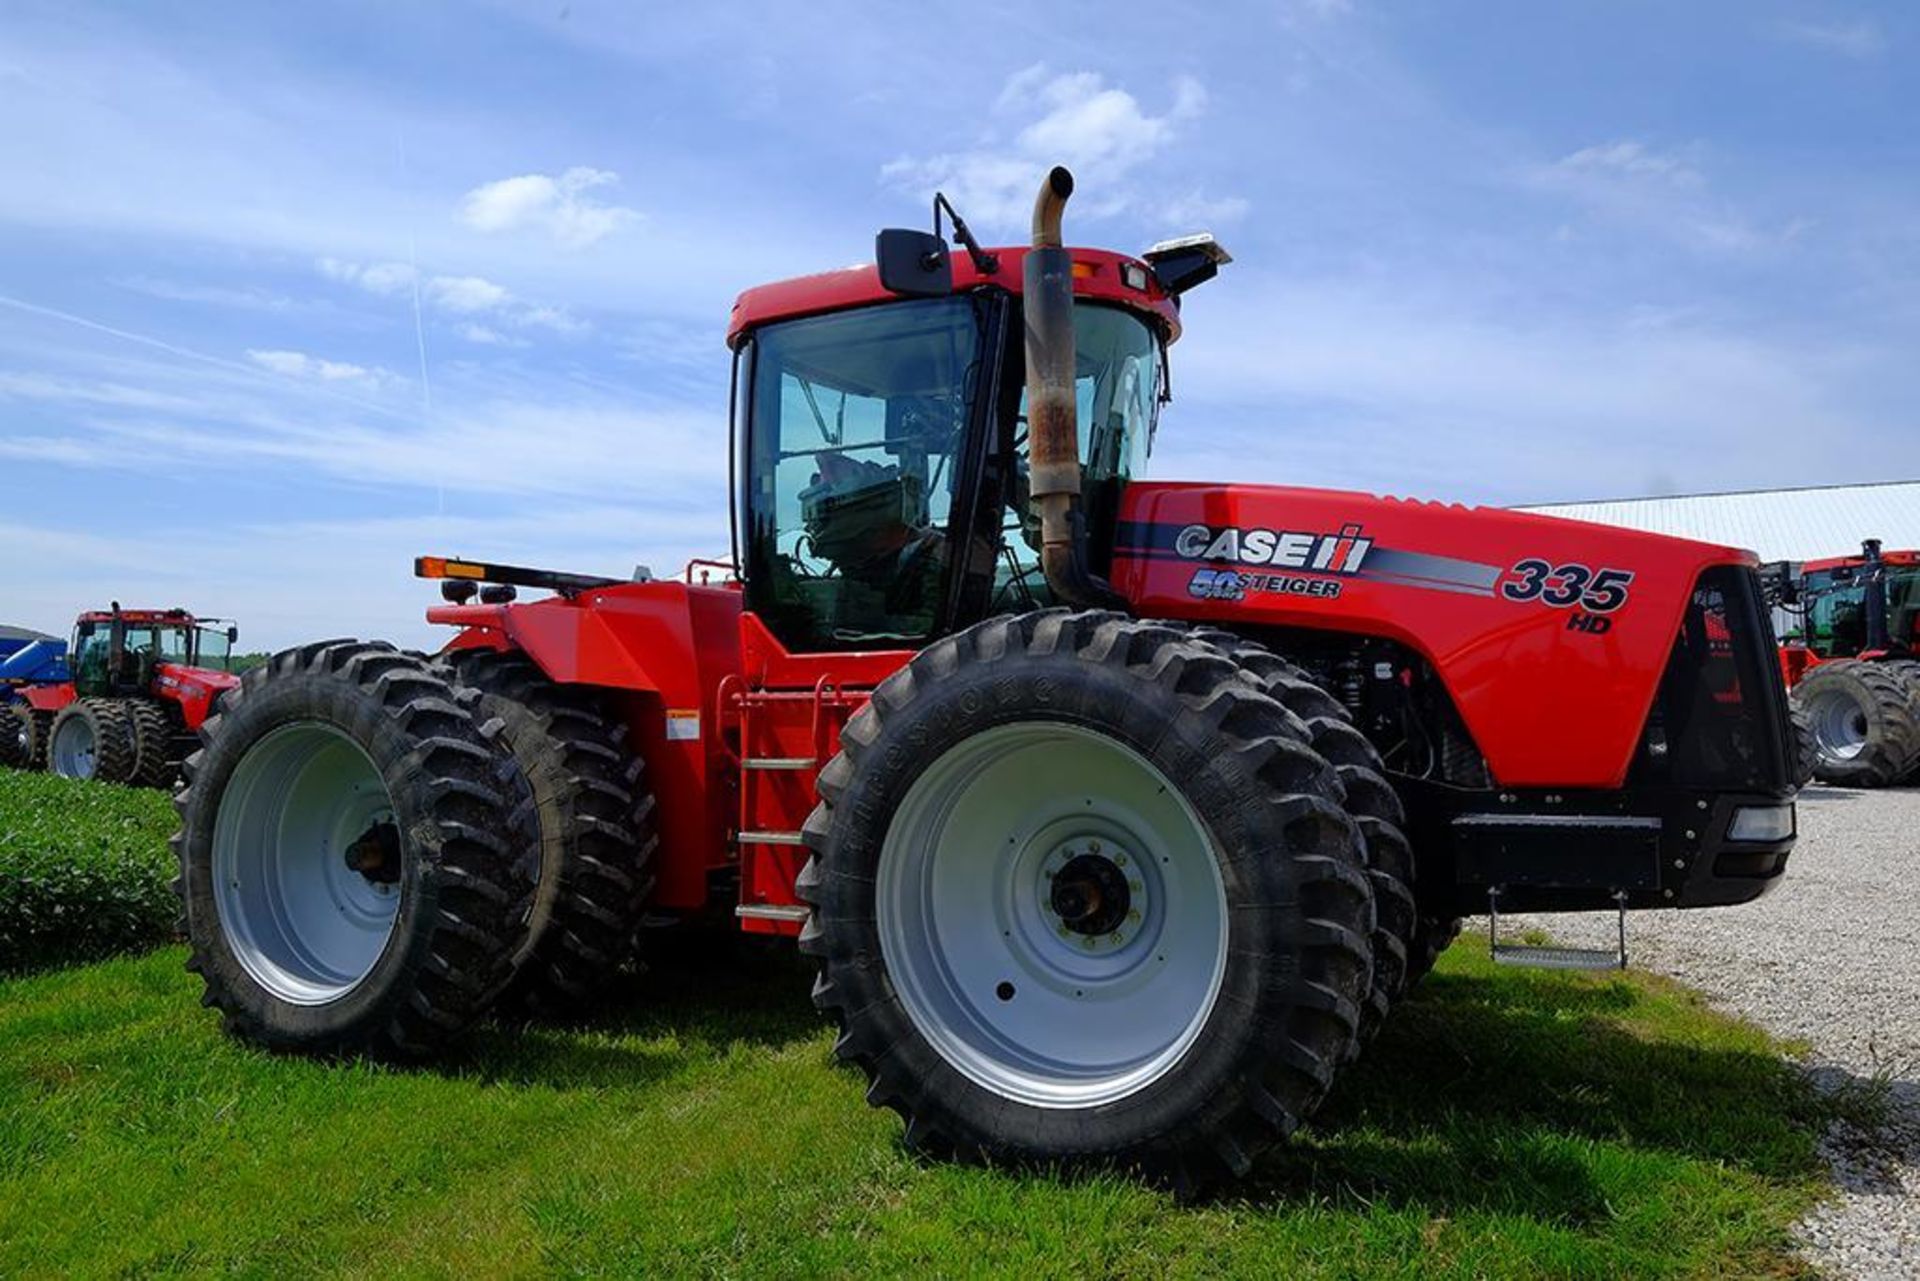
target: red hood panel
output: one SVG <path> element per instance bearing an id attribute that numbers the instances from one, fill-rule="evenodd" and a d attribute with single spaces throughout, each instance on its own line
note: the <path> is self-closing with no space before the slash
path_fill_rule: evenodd
<path id="1" fill-rule="evenodd" d="M 1756 562 L 1750 552 L 1547 516 L 1315 489 L 1203 484 L 1135 483 L 1127 492 L 1116 542 L 1112 581 L 1142 614 L 1259 627 L 1299 627 L 1376 635 L 1400 641 L 1426 656 L 1444 682 L 1499 783 L 1510 786 L 1617 787 L 1623 782 L 1695 582 L 1703 570 L 1716 564 Z"/>

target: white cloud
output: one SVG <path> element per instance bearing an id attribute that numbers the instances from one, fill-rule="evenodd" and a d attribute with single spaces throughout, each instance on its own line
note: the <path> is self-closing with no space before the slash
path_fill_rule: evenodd
<path id="1" fill-rule="evenodd" d="M 273 475 L 332 476 L 353 484 L 453 490 L 489 495 L 641 496 L 673 508 L 709 501 L 724 522 L 726 461 L 724 406 L 691 408 L 618 383 L 571 383 L 543 374 L 510 374 L 487 364 L 443 371 L 430 417 L 402 398 L 342 395 L 361 379 L 401 381 L 386 370 L 321 359 L 302 351 L 256 349 L 231 368 L 186 365 L 154 358 L 90 360 L 86 377 L 63 370 L 10 370 L 0 382 L 0 404 L 13 395 L 65 409 L 57 433 L 0 432 L 0 459 L 48 456 L 78 465 L 159 474 L 231 471 L 265 484 Z"/>
<path id="2" fill-rule="evenodd" d="M 416 272 L 409 264 L 391 261 L 365 265 L 328 257 L 320 259 L 316 265 L 319 271 L 330 279 L 354 285 L 378 296 L 390 296 L 408 290 L 415 280 Z"/>
<path id="3" fill-rule="evenodd" d="M 470 341 L 498 343 L 502 345 L 526 345 L 518 339 L 508 342 L 498 327 L 538 328 L 569 336 L 586 332 L 592 326 L 562 307 L 525 301 L 497 282 L 475 275 L 434 275 L 423 280 L 422 296 L 440 311 L 470 320 L 457 331 Z M 379 296 L 390 296 L 409 289 L 417 273 L 405 263 L 391 262 L 365 265 L 334 258 L 322 258 L 315 264 L 320 273 L 330 279 L 359 287 Z M 483 326 L 470 318 L 484 317 L 491 323 Z M 492 337 L 474 337 L 479 332 Z"/>
<path id="4" fill-rule="evenodd" d="M 478 276 L 439 276 L 429 283 L 429 294 L 441 306 L 456 313 L 467 314 L 492 310 L 507 302 L 510 296 L 507 289 Z"/>
<path id="5" fill-rule="evenodd" d="M 461 205 L 461 219 L 474 230 L 491 233 L 537 229 L 546 231 L 561 246 L 572 249 L 588 247 L 641 217 L 635 210 L 595 199 L 588 193 L 620 182 L 617 173 L 585 167 L 573 167 L 556 176 L 541 174 L 522 175 L 486 183 L 468 192 Z"/>
<path id="6" fill-rule="evenodd" d="M 1878 57 L 1886 49 L 1886 40 L 1879 26 L 1871 20 L 1863 19 L 1858 21 L 1828 23 L 1785 21 L 1776 24 L 1773 29 L 1780 38 L 1821 51 L 1863 61 Z"/>
<path id="7" fill-rule="evenodd" d="M 1662 150 L 1634 139 L 1619 139 L 1582 148 L 1527 174 L 1528 185 L 1575 200 L 1596 218 L 1693 249 L 1716 254 L 1750 254 L 1780 248 L 1801 235 L 1810 224 L 1804 218 L 1790 218 L 1775 227 L 1762 224 L 1713 191 L 1700 162 L 1703 149 L 1696 145 L 1677 150 Z M 1566 241 L 1576 238 L 1579 228 L 1564 226 L 1555 234 Z"/>
<path id="8" fill-rule="evenodd" d="M 1011 75 L 993 104 L 996 115 L 1025 121 L 1005 143 L 990 135 L 977 148 L 921 158 L 903 157 L 883 166 L 880 179 L 891 187 L 920 197 L 942 189 L 970 219 L 984 225 L 1017 226 L 1031 207 L 1032 197 L 1049 166 L 1063 163 L 1073 170 L 1083 193 L 1078 209 L 1088 216 L 1108 215 L 1152 203 L 1157 211 L 1172 202 L 1135 190 L 1126 180 L 1166 150 L 1185 125 L 1204 113 L 1208 95 L 1198 80 L 1180 76 L 1171 85 L 1171 102 L 1159 115 L 1145 109 L 1134 95 L 1091 72 L 1053 73 L 1041 63 Z M 1211 203 L 1235 216 L 1245 212 L 1246 201 L 1233 197 Z"/>
<path id="9" fill-rule="evenodd" d="M 524 305 L 510 316 L 511 324 L 544 328 L 559 334 L 570 335 L 584 332 L 591 327 L 587 322 L 574 316 L 564 308 L 540 305 Z"/>
<path id="10" fill-rule="evenodd" d="M 1635 140 L 1621 140 L 1583 148 L 1564 157 L 1555 164 L 1556 169 L 1569 174 L 1607 174 L 1659 179 L 1681 186 L 1698 186 L 1704 183 L 1700 173 L 1677 153 L 1658 152 Z"/>
<path id="11" fill-rule="evenodd" d="M 376 386 L 395 378 L 389 371 L 315 357 L 300 351 L 249 349 L 246 354 L 257 365 L 274 373 L 293 378 L 330 383 L 359 384 L 365 386 Z"/>
<path id="12" fill-rule="evenodd" d="M 242 309 L 281 312 L 292 308 L 293 300 L 257 287 L 229 287 L 182 282 L 142 275 L 134 275 L 113 281 L 119 287 L 167 301 L 187 302 Z"/>
<path id="13" fill-rule="evenodd" d="M 465 340 L 476 344 L 509 347 L 524 347 L 528 345 L 526 341 L 504 334 L 489 326 L 471 322 L 467 322 L 457 326 L 457 333 Z"/>
<path id="14" fill-rule="evenodd" d="M 1188 195 L 1172 199 L 1163 206 L 1161 213 L 1171 227 L 1208 229 L 1232 223 L 1244 217 L 1251 206 L 1246 199 L 1235 196 L 1212 198 L 1199 190 Z"/>

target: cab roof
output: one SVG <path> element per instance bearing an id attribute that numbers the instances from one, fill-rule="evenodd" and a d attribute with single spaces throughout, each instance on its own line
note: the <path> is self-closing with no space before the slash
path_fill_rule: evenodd
<path id="1" fill-rule="evenodd" d="M 899 300 L 903 297 L 882 287 L 876 265 L 870 263 L 758 286 L 742 292 L 733 304 L 727 335 L 728 347 L 736 347 L 745 332 L 773 322 Z M 1119 304 L 1157 321 L 1170 343 L 1181 333 L 1177 301 L 1163 289 L 1151 266 L 1139 258 L 1099 249 L 1072 248 L 1076 297 Z M 1004 288 L 1017 295 L 1022 291 L 1023 265 L 1027 247 L 988 249 L 998 260 L 995 272 L 982 273 L 963 249 L 952 255 L 954 293 L 989 285 Z M 1138 271 L 1123 271 L 1129 264 Z"/>
<path id="2" fill-rule="evenodd" d="M 204 621 L 208 622 L 220 620 L 200 620 L 183 608 L 166 609 L 122 609 L 118 616 L 124 624 L 137 626 L 142 625 L 194 626 Z M 81 613 L 76 620 L 77 623 L 94 623 L 111 622 L 117 616 L 111 610 L 94 610 Z"/>

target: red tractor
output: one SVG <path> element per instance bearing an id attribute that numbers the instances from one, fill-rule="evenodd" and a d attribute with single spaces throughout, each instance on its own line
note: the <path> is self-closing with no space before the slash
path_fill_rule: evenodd
<path id="1" fill-rule="evenodd" d="M 1920 551 L 1883 551 L 1879 540 L 1864 540 L 1861 555 L 1807 561 L 1797 567 L 1780 562 L 1766 567 L 1778 608 L 1801 620 L 1797 632 L 1789 632 L 1779 650 L 1782 673 L 1792 693 L 1792 707 L 1802 746 L 1805 772 L 1824 782 L 1863 787 L 1886 786 L 1910 780 L 1920 768 Z"/>
<path id="2" fill-rule="evenodd" d="M 66 679 L 23 684 L 12 691 L 16 699 L 3 709 L 9 762 L 28 768 L 45 768 L 67 777 L 168 788 L 219 695 L 240 683 L 229 669 L 238 628 L 222 619 L 197 618 L 183 609 L 124 610 L 115 601 L 110 610 L 82 613 L 77 620 L 66 658 Z"/>
<path id="3" fill-rule="evenodd" d="M 746 932 L 791 936 L 818 965 L 813 1001 L 841 1027 L 836 1053 L 868 1076 L 870 1102 L 899 1111 L 914 1149 L 964 1159 L 1133 1168 L 1184 1186 L 1234 1174 L 1314 1112 L 1336 1076 L 1472 912 L 1695 907 L 1748 902 L 1777 883 L 1795 836 L 1786 703 L 1751 553 L 1530 515 L 1313 489 L 1144 481 L 1185 296 L 1229 259 L 1208 237 L 1165 243 L 1140 257 L 1061 246 L 1060 219 L 1072 179 L 1055 169 L 1039 193 L 1031 247 L 984 250 L 955 216 L 956 255 L 936 230 L 881 232 L 874 264 L 747 290 L 730 318 L 737 581 L 630 581 L 429 557 L 415 567 L 447 596 L 427 617 L 458 630 L 435 659 L 366 641 L 325 641 L 282 652 L 228 695 L 187 764 L 177 848 L 194 968 L 232 1033 L 270 1048 L 318 1054 L 428 1055 L 500 1001 L 549 1006 L 587 997 L 634 948 L 637 921 L 725 908 Z M 1499 959 L 1614 966 L 1621 955 L 1498 948 Z"/>

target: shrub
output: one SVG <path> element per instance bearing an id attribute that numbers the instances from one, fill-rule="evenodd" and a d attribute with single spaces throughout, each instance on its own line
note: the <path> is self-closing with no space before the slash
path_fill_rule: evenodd
<path id="1" fill-rule="evenodd" d="M 169 884 L 174 873 L 167 839 L 177 824 L 170 801 L 164 793 L 65 779 L 50 775 L 0 770 L 0 973 L 40 969 L 151 946 L 172 937 L 179 906 Z"/>

